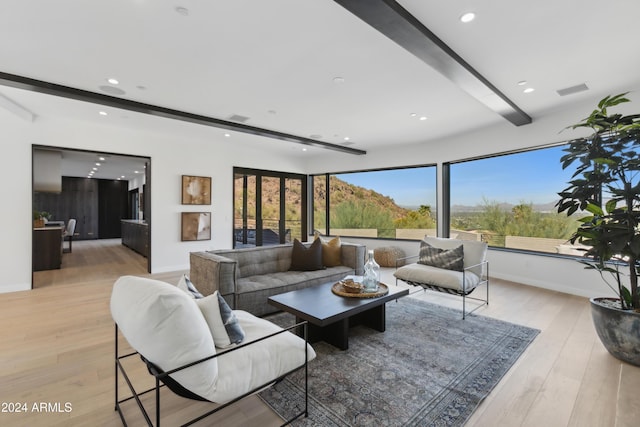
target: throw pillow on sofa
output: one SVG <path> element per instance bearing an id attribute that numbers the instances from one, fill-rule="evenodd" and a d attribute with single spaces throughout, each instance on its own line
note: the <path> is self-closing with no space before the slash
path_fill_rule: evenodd
<path id="1" fill-rule="evenodd" d="M 327 241 L 327 240 L 322 239 L 316 232 L 315 237 L 316 240 L 320 240 L 322 244 L 322 262 L 325 267 L 334 267 L 342 265 L 341 248 L 341 241 L 339 235 Z"/>
<path id="2" fill-rule="evenodd" d="M 322 255 L 322 242 L 317 238 L 307 249 L 298 239 L 294 239 L 292 251 L 290 271 L 308 271 L 319 270 L 323 268 Z"/>

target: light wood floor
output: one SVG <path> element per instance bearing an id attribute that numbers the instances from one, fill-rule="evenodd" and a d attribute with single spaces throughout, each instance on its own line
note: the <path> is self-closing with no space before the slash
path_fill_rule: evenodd
<path id="1" fill-rule="evenodd" d="M 108 306 L 111 287 L 115 279 L 124 274 L 146 275 L 146 259 L 113 241 L 74 242 L 73 254 L 65 254 L 61 271 L 39 272 L 34 275 L 35 290 L 0 295 L 0 403 L 0 426 L 122 426 L 114 407 L 113 325 Z M 542 332 L 473 415 L 467 426 L 607 426 L 628 427 L 640 425 L 640 369 L 617 361 L 604 350 L 593 329 L 587 299 L 496 280 L 492 280 L 491 305 L 478 310 L 479 314 L 537 328 Z M 247 399 L 196 425 L 245 426 L 279 426 L 280 419 L 256 397 Z M 162 421 L 165 426 L 177 425 L 179 420 L 202 409 L 203 403 L 196 404 L 167 393 L 162 398 L 168 417 Z M 421 291 L 413 296 L 450 306 L 460 306 L 459 298 Z M 150 378 L 139 361 L 132 369 L 135 377 L 148 384 Z M 151 276 L 175 284 L 182 271 Z M 27 403 L 27 413 L 8 413 L 11 403 Z M 35 411 L 33 404 L 50 404 L 48 413 Z M 393 283 L 391 270 L 384 270 L 382 278 L 388 283 Z M 127 419 L 135 420 L 137 415 L 132 406 Z M 64 412 L 66 402 L 72 406 L 70 412 Z M 134 421 L 129 425 L 143 425 Z"/>

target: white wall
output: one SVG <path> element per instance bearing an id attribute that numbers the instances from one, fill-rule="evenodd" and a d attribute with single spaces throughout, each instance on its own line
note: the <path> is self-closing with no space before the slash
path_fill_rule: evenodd
<path id="1" fill-rule="evenodd" d="M 174 271 L 189 268 L 188 252 L 218 248 L 229 248 L 232 244 L 232 203 L 233 179 L 232 168 L 236 166 L 287 171 L 299 173 L 303 172 L 298 160 L 262 151 L 251 150 L 223 137 L 219 131 L 212 131 L 210 138 L 202 138 L 207 134 L 200 129 L 195 133 L 198 137 L 190 137 L 188 133 L 178 136 L 92 124 L 82 121 L 37 119 L 34 123 L 29 123 L 0 110 L 0 124 L 4 156 L 0 157 L 0 178 L 3 182 L 2 191 L 3 208 L 0 212 L 0 222 L 6 226 L 0 252 L 0 292 L 31 289 L 31 270 L 32 150 L 32 144 L 151 157 L 151 197 L 152 219 L 151 234 L 152 272 Z M 212 241 L 180 242 L 181 211 L 212 211 Z M 181 178 L 182 174 L 212 177 L 212 206 L 181 206 Z"/>

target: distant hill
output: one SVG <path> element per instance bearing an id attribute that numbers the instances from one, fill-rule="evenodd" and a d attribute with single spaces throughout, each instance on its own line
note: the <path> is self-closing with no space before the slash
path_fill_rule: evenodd
<path id="1" fill-rule="evenodd" d="M 451 205 L 451 211 L 453 214 L 458 213 L 465 213 L 484 212 L 484 205 Z M 556 212 L 555 206 L 556 202 L 554 201 L 546 203 L 538 204 L 532 204 L 533 211 L 538 212 Z M 509 203 L 499 203 L 498 206 L 503 210 L 510 211 L 517 205 Z"/>
<path id="2" fill-rule="evenodd" d="M 333 176 L 329 180 L 333 192 L 331 202 L 335 206 L 343 202 L 364 200 L 389 212 L 394 219 L 404 217 L 410 209 L 398 206 L 392 198 L 362 187 L 348 183 Z M 263 218 L 275 218 L 279 209 L 280 195 L 279 178 L 267 179 L 262 181 Z M 300 186 L 290 186 L 285 193 L 285 203 L 287 207 L 287 215 L 289 219 L 299 216 L 295 207 L 301 203 L 302 196 Z M 315 206 L 316 211 L 324 211 L 326 207 L 326 189 L 323 180 L 317 180 L 314 190 Z M 255 177 L 251 176 L 248 179 L 248 191 L 247 210 L 249 219 L 255 219 L 256 204 L 255 185 Z M 242 181 L 238 179 L 236 183 L 235 199 L 236 217 L 240 217 L 239 211 L 242 206 Z"/>
<path id="3" fill-rule="evenodd" d="M 379 207 L 383 210 L 390 212 L 393 219 L 404 217 L 411 210 L 398 206 L 392 198 L 369 189 L 345 182 L 334 176 L 330 176 L 330 186 L 332 191 L 331 200 L 331 204 L 334 206 L 344 202 L 366 200 L 367 202 Z M 316 203 L 314 207 L 317 211 L 323 211 L 326 207 L 326 189 L 323 181 L 314 186 L 314 199 Z"/>

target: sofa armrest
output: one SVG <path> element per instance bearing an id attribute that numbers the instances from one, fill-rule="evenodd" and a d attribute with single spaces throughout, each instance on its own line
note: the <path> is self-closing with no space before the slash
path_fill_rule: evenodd
<path id="1" fill-rule="evenodd" d="M 349 267 L 354 269 L 354 275 L 364 275 L 364 264 L 366 249 L 364 245 L 352 243 L 342 242 L 341 245 L 341 256 L 342 264 Z"/>
<path id="2" fill-rule="evenodd" d="M 190 252 L 190 279 L 204 296 L 213 294 L 217 289 L 222 296 L 236 293 L 236 281 L 237 261 L 222 256 L 207 252 Z"/>

